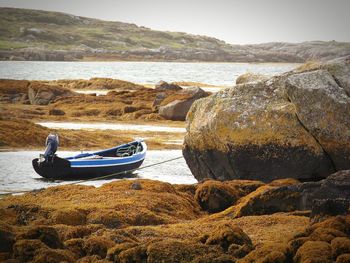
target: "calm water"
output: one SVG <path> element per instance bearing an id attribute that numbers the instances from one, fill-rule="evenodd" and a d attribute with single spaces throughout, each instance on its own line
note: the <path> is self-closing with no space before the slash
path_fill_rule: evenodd
<path id="1" fill-rule="evenodd" d="M 0 78 L 39 80 L 74 79 L 88 79 L 94 77 L 104 77 L 120 79 L 143 84 L 154 84 L 161 80 L 169 82 L 176 81 L 190 81 L 206 83 L 216 85 L 229 86 L 234 84 L 238 76 L 247 72 L 251 72 L 272 75 L 288 71 L 298 66 L 298 64 L 276 63 L 253 64 L 249 63 L 188 63 L 166 62 L 52 62 L 10 61 L 0 61 Z"/>
<path id="2" fill-rule="evenodd" d="M 7 191 L 19 191 L 36 189 L 59 185 L 68 183 L 63 181 L 49 181 L 36 174 L 32 167 L 31 160 L 39 155 L 40 151 L 21 151 L 17 152 L 0 152 L 0 193 L 4 193 Z M 192 175 L 186 164 L 184 158 L 175 161 L 144 169 L 134 173 L 134 177 L 129 179 L 137 178 L 152 179 L 177 184 L 192 184 L 198 182 Z M 141 167 L 160 162 L 169 159 L 182 156 L 181 150 L 172 150 L 168 151 L 148 151 L 145 161 Z M 90 185 L 99 186 L 112 180 L 97 180 L 83 183 L 83 184 Z M 59 156 L 71 156 L 74 152 L 60 151 L 58 153 Z M 71 183 L 72 181 L 67 182 Z"/>
<path id="3" fill-rule="evenodd" d="M 100 123 L 68 122 L 38 122 L 37 124 L 48 128 L 55 129 L 65 129 L 82 130 L 80 129 L 87 130 L 117 130 L 130 131 L 128 130 L 137 131 L 141 131 L 162 132 L 167 132 L 182 133 L 186 132 L 186 128 L 154 125 L 140 125 L 136 124 L 116 123 Z"/>

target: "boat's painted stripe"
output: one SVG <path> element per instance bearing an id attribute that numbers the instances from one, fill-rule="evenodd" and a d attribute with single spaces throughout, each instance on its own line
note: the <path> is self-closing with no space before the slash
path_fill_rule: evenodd
<path id="1" fill-rule="evenodd" d="M 144 159 L 146 154 L 142 154 L 137 154 L 130 157 L 119 158 L 107 159 L 79 160 L 69 160 L 71 164 L 71 167 L 79 167 L 86 166 L 84 167 L 101 166 L 105 166 L 122 165 L 137 162 Z"/>
<path id="2" fill-rule="evenodd" d="M 95 167 L 93 168 L 102 167 L 119 166 L 121 166 L 136 163 L 144 160 L 144 158 L 136 160 L 135 161 L 119 163 L 103 164 L 85 164 L 81 164 L 77 165 L 75 164 L 71 164 L 71 167 L 74 168 L 90 168 Z"/>

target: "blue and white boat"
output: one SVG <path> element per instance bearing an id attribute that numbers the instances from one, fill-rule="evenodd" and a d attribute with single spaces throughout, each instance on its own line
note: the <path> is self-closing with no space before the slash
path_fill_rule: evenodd
<path id="1" fill-rule="evenodd" d="M 143 140 L 135 140 L 135 141 L 108 149 L 91 153 L 83 153 L 75 156 L 64 158 L 60 158 L 55 154 L 58 144 L 58 136 L 50 134 L 46 142 L 47 147 L 44 155 L 34 159 L 32 162 L 34 169 L 40 176 L 51 179 L 69 180 L 95 178 L 125 172 L 129 172 L 141 166 L 146 156 L 147 146 Z"/>

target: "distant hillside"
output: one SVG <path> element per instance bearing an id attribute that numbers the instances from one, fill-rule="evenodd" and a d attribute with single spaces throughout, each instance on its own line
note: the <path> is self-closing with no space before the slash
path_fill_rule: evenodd
<path id="1" fill-rule="evenodd" d="M 175 61 L 224 61 L 247 62 L 303 62 L 307 60 L 325 60 L 350 54 L 350 43 L 326 42 L 315 41 L 297 44 L 281 43 L 271 43 L 256 45 L 231 45 L 214 38 L 177 32 L 167 32 L 157 31 L 127 23 L 105 21 L 55 12 L 10 8 L 0 8 L 0 59 L 5 60 L 132 60 Z"/>

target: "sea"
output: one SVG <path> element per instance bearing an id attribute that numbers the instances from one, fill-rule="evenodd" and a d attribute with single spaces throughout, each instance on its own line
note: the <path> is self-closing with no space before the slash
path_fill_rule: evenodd
<path id="1" fill-rule="evenodd" d="M 169 62 L 58 62 L 16 61 L 0 61 L 0 78 L 13 79 L 40 80 L 75 79 L 88 79 L 96 77 L 115 78 L 141 84 L 154 84 L 162 80 L 167 82 L 184 81 L 198 82 L 220 86 L 233 86 L 237 77 L 247 72 L 258 73 L 268 75 L 273 75 L 288 71 L 295 68 L 300 64 L 286 63 L 191 63 Z"/>
<path id="2" fill-rule="evenodd" d="M 155 84 L 161 80 L 169 82 L 182 81 L 198 82 L 223 87 L 233 86 L 237 77 L 248 72 L 270 75 L 279 74 L 296 68 L 300 64 L 280 63 L 191 63 L 169 62 L 62 62 L 0 61 L 0 79 L 52 80 L 63 79 L 87 79 L 98 77 L 119 79 L 141 84 Z M 41 178 L 32 168 L 31 161 L 39 155 L 40 151 L 6 151 L 0 152 L 0 194 L 14 193 L 64 184 L 73 182 L 52 181 Z M 192 184 L 197 182 L 188 168 L 183 158 L 172 162 L 144 169 L 125 179 L 132 180 L 136 178 L 158 180 L 175 184 Z M 163 151 L 148 151 L 144 164 L 146 166 L 177 157 L 182 155 L 181 150 L 165 150 Z M 47 127 L 64 128 L 86 129 L 105 127 L 106 123 L 102 124 L 91 124 L 62 123 L 62 124 L 43 122 L 42 125 Z M 158 131 L 162 129 L 169 131 L 175 128 L 167 127 L 146 127 L 135 125 L 131 128 L 135 130 L 142 129 Z M 97 180 L 83 183 L 97 187 L 111 180 Z M 59 156 L 68 156 L 75 153 L 60 151 Z M 118 125 L 114 123 L 113 129 L 121 129 Z M 113 178 L 112 180 L 119 180 L 122 178 Z"/>

